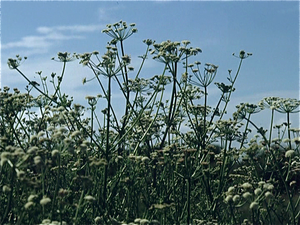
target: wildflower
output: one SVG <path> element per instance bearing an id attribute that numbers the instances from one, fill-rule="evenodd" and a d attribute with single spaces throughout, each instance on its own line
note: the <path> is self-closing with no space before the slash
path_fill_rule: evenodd
<path id="1" fill-rule="evenodd" d="M 229 203 L 233 201 L 233 196 L 232 195 L 228 195 L 228 197 L 227 195 L 224 201 L 227 203 Z"/>
<path id="2" fill-rule="evenodd" d="M 294 113 L 299 112 L 299 110 L 295 110 L 299 107 L 300 103 L 300 100 L 288 98 L 285 99 L 283 98 L 282 97 L 278 103 L 278 108 L 276 109 L 275 110 L 281 113 Z"/>
<path id="3" fill-rule="evenodd" d="M 300 142 L 300 137 L 297 137 L 292 140 L 292 141 L 296 143 L 297 144 L 299 144 Z"/>
<path id="4" fill-rule="evenodd" d="M 1 166 L 3 166 L 6 161 L 9 161 L 9 158 L 12 154 L 9 152 L 2 152 L 0 157 L 1 159 L 1 164 L 0 162 Z"/>
<path id="5" fill-rule="evenodd" d="M 243 59 L 248 58 L 246 57 L 252 56 L 252 53 L 247 53 L 243 50 L 242 49 L 239 53 L 239 54 L 238 58 Z M 231 55 L 235 56 L 235 53 L 234 53 Z"/>
<path id="6" fill-rule="evenodd" d="M 254 192 L 255 195 L 260 195 L 262 192 L 261 188 L 256 188 Z"/>
<path id="7" fill-rule="evenodd" d="M 266 199 L 271 199 L 273 196 L 273 194 L 269 191 L 268 190 L 265 194 Z"/>
<path id="8" fill-rule="evenodd" d="M 44 219 L 42 222 L 42 224 L 51 224 L 51 220 L 49 219 Z"/>
<path id="9" fill-rule="evenodd" d="M 234 91 L 234 88 L 232 88 L 232 85 L 225 85 L 224 83 L 220 83 L 216 82 L 214 84 L 220 89 L 222 93 L 227 93 L 231 91 L 231 90 Z"/>
<path id="10" fill-rule="evenodd" d="M 24 206 L 25 209 L 29 209 L 33 204 L 34 206 L 34 203 L 30 201 L 31 202 L 27 202 Z"/>
<path id="11" fill-rule="evenodd" d="M 247 192 L 243 193 L 242 197 L 243 195 L 243 198 L 248 199 L 252 197 L 252 194 L 250 192 Z"/>
<path id="12" fill-rule="evenodd" d="M 17 169 L 16 168 L 16 173 L 18 178 L 21 179 L 23 179 L 25 176 L 25 172 L 21 170 Z"/>
<path id="13" fill-rule="evenodd" d="M 263 107 L 271 108 L 272 110 L 276 108 L 277 108 L 277 102 L 281 99 L 278 97 L 266 97 L 262 99 L 258 104 L 260 107 L 265 108 Z"/>
<path id="14" fill-rule="evenodd" d="M 63 141 L 65 145 L 70 145 L 72 143 L 72 139 L 67 137 L 66 138 L 65 137 Z"/>
<path id="15" fill-rule="evenodd" d="M 135 160 L 137 161 L 141 161 L 142 160 L 142 156 L 135 156 Z"/>
<path id="16" fill-rule="evenodd" d="M 62 106 L 59 106 L 57 109 L 58 112 L 62 112 L 66 109 Z"/>
<path id="17" fill-rule="evenodd" d="M 71 55 L 70 57 L 70 53 L 66 52 L 62 53 L 63 52 L 58 52 L 57 56 L 58 58 L 58 60 L 55 60 L 54 56 L 52 59 L 53 60 L 60 62 L 69 62 L 75 60 L 76 56 L 75 52 L 72 57 Z"/>
<path id="18" fill-rule="evenodd" d="M 188 40 L 184 40 L 183 39 L 182 44 L 186 46 L 190 44 L 191 42 Z"/>
<path id="19" fill-rule="evenodd" d="M 237 110 L 233 115 L 233 118 L 236 120 L 242 120 L 249 117 L 251 115 L 255 113 L 257 113 L 261 111 L 262 109 L 262 107 L 258 105 L 247 103 L 242 103 L 236 106 Z M 248 114 L 249 116 L 246 115 Z"/>
<path id="20" fill-rule="evenodd" d="M 254 201 L 254 203 L 253 201 L 250 205 L 250 209 L 256 210 L 258 208 L 259 204 L 258 203 Z"/>
<path id="21" fill-rule="evenodd" d="M 275 138 L 271 140 L 273 141 L 271 142 L 276 143 L 281 141 L 281 139 L 279 138 Z"/>
<path id="22" fill-rule="evenodd" d="M 7 193 L 11 191 L 11 189 L 8 185 L 4 185 L 2 188 L 3 193 Z"/>
<path id="23" fill-rule="evenodd" d="M 104 221 L 103 220 L 101 217 L 97 216 L 94 220 L 94 221 L 96 224 L 100 224 Z"/>
<path id="24" fill-rule="evenodd" d="M 231 186 L 232 187 L 229 187 L 227 192 L 230 193 L 236 192 L 235 191 L 235 187 Z"/>
<path id="25" fill-rule="evenodd" d="M 39 165 L 42 161 L 42 158 L 40 156 L 36 156 L 35 155 L 34 160 L 35 165 Z"/>
<path id="26" fill-rule="evenodd" d="M 145 163 L 149 162 L 151 160 L 149 158 L 145 156 L 146 157 L 142 157 L 141 161 Z"/>
<path id="27" fill-rule="evenodd" d="M 33 146 L 31 147 L 27 150 L 28 155 L 29 154 L 33 154 L 34 155 L 38 149 L 38 147 L 37 146 Z"/>
<path id="28" fill-rule="evenodd" d="M 141 219 L 140 221 L 140 225 L 144 225 L 149 224 L 149 220 L 145 219 Z"/>
<path id="29" fill-rule="evenodd" d="M 66 127 L 62 126 L 58 128 L 58 132 L 61 132 L 63 134 L 68 132 L 68 129 Z"/>
<path id="30" fill-rule="evenodd" d="M 122 156 L 118 155 L 115 159 L 115 161 L 116 163 L 122 160 L 124 158 Z"/>
<path id="31" fill-rule="evenodd" d="M 17 59 L 15 59 L 9 58 L 7 62 L 8 66 L 10 69 L 14 69 L 18 68 L 22 59 L 21 57 L 17 57 Z"/>
<path id="32" fill-rule="evenodd" d="M 245 52 L 246 51 L 242 50 L 241 49 L 239 57 L 242 58 L 244 58 L 245 54 Z"/>
<path id="33" fill-rule="evenodd" d="M 70 191 L 62 188 L 60 188 L 58 192 L 58 195 L 61 197 L 63 197 L 67 195 Z"/>
<path id="34" fill-rule="evenodd" d="M 149 46 L 155 42 L 150 39 L 148 39 L 143 41 L 146 45 L 148 45 Z"/>
<path id="35" fill-rule="evenodd" d="M 131 60 L 130 56 L 128 55 L 124 55 L 123 57 L 122 55 L 122 59 L 123 61 L 126 65 L 130 64 Z"/>
<path id="36" fill-rule="evenodd" d="M 232 199 L 234 203 L 238 203 L 240 199 L 240 195 L 234 195 Z"/>
<path id="37" fill-rule="evenodd" d="M 286 150 L 285 157 L 287 158 L 291 158 L 295 153 L 295 151 L 293 150 L 288 150 L 287 152 Z"/>
<path id="38" fill-rule="evenodd" d="M 289 143 L 291 140 L 288 138 L 286 138 L 281 141 L 284 143 Z"/>
<path id="39" fill-rule="evenodd" d="M 59 156 L 60 154 L 59 150 L 55 149 L 53 150 L 52 150 L 51 154 L 52 158 L 55 158 Z"/>
<path id="40" fill-rule="evenodd" d="M 54 129 L 54 126 L 50 125 L 51 126 L 47 127 L 47 131 L 52 132 L 50 131 L 54 131 L 55 127 Z"/>
<path id="41" fill-rule="evenodd" d="M 30 143 L 36 142 L 38 140 L 38 136 L 36 135 L 32 135 L 30 138 Z"/>
<path id="42" fill-rule="evenodd" d="M 207 63 L 205 65 L 204 72 L 203 76 L 200 72 L 199 64 L 197 63 L 198 64 L 194 63 L 198 66 L 197 67 L 196 69 L 192 69 L 192 73 L 193 71 L 195 78 L 196 76 L 197 81 L 192 81 L 191 79 L 191 83 L 198 85 L 202 87 L 207 87 L 211 84 L 214 79 L 216 75 L 218 66 L 217 66 L 213 64 Z"/>
<path id="43" fill-rule="evenodd" d="M 72 138 L 78 137 L 81 133 L 79 130 L 76 130 L 73 132 L 72 133 L 70 136 Z"/>
<path id="44" fill-rule="evenodd" d="M 141 219 L 142 218 L 136 218 L 134 221 L 134 223 L 140 223 Z"/>
<path id="45" fill-rule="evenodd" d="M 130 24 L 130 27 L 127 26 L 126 22 L 123 22 L 121 21 L 116 23 L 107 25 L 107 28 L 101 31 L 104 33 L 105 33 L 111 37 L 116 41 L 122 41 L 126 39 L 132 35 L 132 34 L 137 32 L 137 29 L 135 28 L 135 24 L 133 23 Z"/>
<path id="46" fill-rule="evenodd" d="M 129 159 L 133 160 L 137 157 L 136 156 L 130 153 L 128 157 Z"/>
<path id="47" fill-rule="evenodd" d="M 40 204 L 43 206 L 51 202 L 51 199 L 45 196 L 40 200 Z"/>
<path id="48" fill-rule="evenodd" d="M 90 202 L 92 202 L 96 200 L 93 196 L 89 195 L 88 195 L 84 197 L 84 199 Z"/>
<path id="49" fill-rule="evenodd" d="M 30 202 L 31 202 L 38 196 L 36 195 L 32 195 L 32 194 L 28 197 L 27 201 Z"/>
<path id="50" fill-rule="evenodd" d="M 273 190 L 274 189 L 274 185 L 266 183 L 266 184 L 263 185 L 263 188 L 266 190 Z"/>

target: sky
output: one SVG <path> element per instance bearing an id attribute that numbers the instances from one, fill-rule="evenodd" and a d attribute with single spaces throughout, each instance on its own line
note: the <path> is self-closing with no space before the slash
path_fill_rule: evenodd
<path id="1" fill-rule="evenodd" d="M 147 47 L 142 41 L 146 39 L 152 39 L 159 43 L 166 40 L 177 41 L 187 40 L 191 41 L 191 46 L 201 48 L 203 52 L 192 60 L 218 65 L 218 71 L 215 81 L 227 83 L 228 69 L 232 69 L 233 73 L 237 70 L 239 59 L 233 57 L 232 53 L 238 54 L 241 49 L 254 54 L 250 57 L 244 60 L 230 104 L 229 114 L 234 111 L 236 105 L 242 102 L 256 103 L 265 97 L 274 96 L 299 99 L 299 1 L 142 1 L 1 1 L 1 86 L 17 87 L 23 92 L 27 83 L 17 72 L 9 69 L 7 65 L 7 58 L 13 58 L 16 54 L 29 57 L 19 68 L 31 79 L 38 81 L 37 71 L 43 71 L 41 75 L 50 77 L 51 72 L 59 74 L 62 70 L 62 63 L 51 60 L 58 52 L 83 53 L 98 50 L 102 55 L 105 51 L 105 47 L 110 38 L 102 32 L 106 25 L 122 20 L 130 24 L 135 22 L 138 32 L 125 41 L 125 52 L 132 57 L 132 65 L 137 68 L 141 60 L 138 56 L 143 55 Z M 99 86 L 89 83 L 83 86 L 82 81 L 83 77 L 91 78 L 93 74 L 88 68 L 80 66 L 77 60 L 67 64 L 65 79 L 62 85 L 63 90 L 74 97 L 75 101 L 82 103 L 85 96 L 99 93 Z M 148 77 L 162 73 L 162 64 L 154 61 L 150 57 L 146 62 L 142 77 Z M 255 117 L 259 126 L 267 126 L 270 111 L 258 113 L 263 116 Z M 212 85 L 209 89 L 209 99 L 217 101 L 220 95 L 217 88 Z M 277 123 L 285 121 L 284 115 L 276 115 Z M 293 124 L 298 127 L 299 121 L 299 116 L 294 117 Z M 115 101 L 118 102 L 118 96 L 114 95 Z"/>

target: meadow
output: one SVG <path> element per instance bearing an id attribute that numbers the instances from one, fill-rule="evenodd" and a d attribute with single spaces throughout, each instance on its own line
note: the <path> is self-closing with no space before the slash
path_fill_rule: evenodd
<path id="1" fill-rule="evenodd" d="M 235 84 L 248 57 L 256 57 L 242 50 L 233 56 L 237 61 L 237 71 L 228 70 L 227 84 L 215 81 L 218 70 L 218 65 L 196 61 L 197 57 L 202 51 L 187 40 L 180 42 L 165 41 L 160 44 L 151 39 L 144 40 L 145 52 L 142 56 L 139 68 L 132 68 L 130 53 L 124 50 L 125 41 L 138 31 L 135 25 L 121 21 L 108 26 L 102 32 L 112 38 L 102 56 L 97 51 L 81 54 L 72 54 L 60 51 L 54 59 L 62 64 L 62 74 L 43 75 L 42 71 L 38 72 L 39 82 L 30 80 L 21 69 L 21 64 L 28 58 L 19 56 L 8 59 L 8 66 L 27 81 L 26 92 L 22 93 L 17 88 L 3 87 L 0 91 L 0 220 L 1 224 L 170 224 L 300 224 L 300 145 L 299 128 L 294 127 L 290 117 L 292 113 L 299 113 L 300 100 L 277 97 L 265 97 L 258 104 L 242 103 L 236 106 L 230 104 L 230 97 L 236 93 Z M 83 85 L 92 81 L 99 85 L 99 94 L 85 97 L 88 106 L 79 105 L 61 88 L 68 62 L 78 60 L 94 77 L 83 79 Z M 270 127 L 258 127 L 251 116 L 267 109 L 270 113 Z M 153 60 L 165 68 L 149 78 L 143 75 L 143 66 L 149 60 Z M 215 84 L 220 92 L 220 97 L 215 106 L 208 105 L 208 88 Z M 121 95 L 124 108 L 121 117 L 116 110 L 117 103 L 111 97 L 117 92 Z M 279 113 L 287 116 L 283 124 L 274 124 L 274 115 Z M 228 120 L 224 118 L 229 107 L 235 107 L 236 111 Z M 114 84 L 118 89 L 112 88 Z"/>

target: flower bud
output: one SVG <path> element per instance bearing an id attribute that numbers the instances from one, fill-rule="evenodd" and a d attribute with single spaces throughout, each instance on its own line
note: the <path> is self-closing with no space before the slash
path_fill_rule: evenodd
<path id="1" fill-rule="evenodd" d="M 252 202 L 250 205 L 250 209 L 256 210 L 258 208 L 259 204 L 256 202 Z"/>
<path id="2" fill-rule="evenodd" d="M 40 204 L 44 206 L 45 205 L 51 202 L 51 199 L 45 196 L 44 195 L 43 199 L 40 200 Z"/>

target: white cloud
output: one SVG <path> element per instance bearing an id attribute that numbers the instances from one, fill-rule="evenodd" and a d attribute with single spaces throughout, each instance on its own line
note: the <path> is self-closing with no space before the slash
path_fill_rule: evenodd
<path id="1" fill-rule="evenodd" d="M 37 30 L 39 33 L 46 34 L 60 31 L 65 32 L 63 31 L 74 32 L 91 32 L 100 31 L 105 27 L 102 25 L 96 25 L 90 24 L 92 25 L 77 25 L 65 26 L 61 26 L 45 27 L 47 26 L 38 27 Z"/>
<path id="2" fill-rule="evenodd" d="M 21 47 L 30 48 L 46 48 L 50 46 L 51 44 L 49 41 L 48 42 L 44 36 L 25 36 L 27 37 L 23 37 L 20 41 L 5 43 L 7 44 L 2 44 L 2 49 L 8 49 Z"/>
<path id="3" fill-rule="evenodd" d="M 60 26 L 55 26 L 51 27 L 43 26 L 37 28 L 36 30 L 38 34 L 36 35 L 32 35 L 23 37 L 18 41 L 13 42 L 3 43 L 1 47 L 2 50 L 9 49 L 9 50 L 17 48 L 25 48 L 32 51 L 37 52 L 45 52 L 55 44 L 58 42 L 67 41 L 65 40 L 83 39 L 85 38 L 84 33 L 100 31 L 105 26 L 101 25 L 89 24 L 91 25 L 82 25 Z"/>

